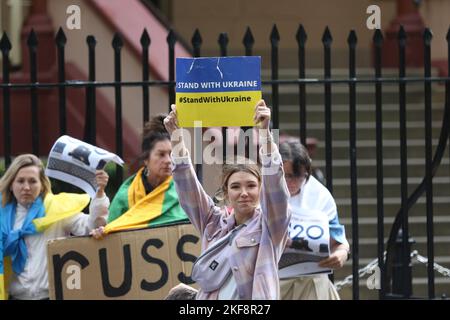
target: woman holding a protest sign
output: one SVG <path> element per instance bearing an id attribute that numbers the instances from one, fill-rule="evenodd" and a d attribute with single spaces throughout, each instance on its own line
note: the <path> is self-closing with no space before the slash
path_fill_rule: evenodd
<path id="1" fill-rule="evenodd" d="M 92 235 L 98 239 L 111 232 L 167 225 L 189 221 L 180 205 L 172 177 L 172 171 L 170 155 L 172 148 L 169 134 L 162 123 L 166 115 L 156 115 L 144 127 L 141 158 L 143 165 L 136 174 L 129 177 L 121 186 L 113 199 L 109 209 L 108 224 L 93 231 Z"/>
<path id="2" fill-rule="evenodd" d="M 289 194 L 284 178 L 282 163 L 277 147 L 273 142 L 269 127 L 271 111 L 261 99 L 255 107 L 254 122 L 260 125 L 260 131 L 262 170 L 248 159 L 240 159 L 236 161 L 227 161 L 223 168 L 221 191 L 227 204 L 232 208 L 230 215 L 225 207 L 217 207 L 204 190 L 197 178 L 190 159 L 189 153 L 184 144 L 182 135 L 178 130 L 178 120 L 175 105 L 172 105 L 172 111 L 164 121 L 167 129 L 171 133 L 174 150 L 172 157 L 174 164 L 173 175 L 181 204 L 194 226 L 201 233 L 202 253 L 193 266 L 192 277 L 200 287 L 195 299 L 279 299 L 278 262 L 287 240 L 287 232 L 290 215 L 288 211 L 288 202 Z M 175 141 L 175 134 L 180 139 Z"/>
<path id="3" fill-rule="evenodd" d="M 40 159 L 31 154 L 24 154 L 15 158 L 11 165 L 0 180 L 1 205 L 0 210 L 1 233 L 0 268 L 0 298 L 6 299 L 9 292 L 9 299 L 31 300 L 48 299 L 49 295 L 48 286 L 47 261 L 47 242 L 55 238 L 72 235 L 87 235 L 93 229 L 105 224 L 109 204 L 109 200 L 104 191 L 108 181 L 108 174 L 102 170 L 97 171 L 95 178 L 98 188 L 95 198 L 90 202 L 90 215 L 86 215 L 81 212 L 91 200 L 87 194 L 80 194 L 62 193 L 55 195 L 51 193 L 50 181 L 44 172 L 44 167 Z M 5 289 L 5 283 L 10 285 Z"/>
<path id="4" fill-rule="evenodd" d="M 311 175 L 311 160 L 305 147 L 297 140 L 289 140 L 280 144 L 280 151 L 283 161 L 286 181 L 290 194 L 289 204 L 292 211 L 292 216 L 289 229 L 290 239 L 286 251 L 291 254 L 295 253 L 294 247 L 304 257 L 303 261 L 283 267 L 285 255 L 283 256 L 280 265 L 280 280 L 281 298 L 287 300 L 332 300 L 340 299 L 336 289 L 327 276 L 331 270 L 341 268 L 348 258 L 349 250 L 349 245 L 346 239 L 344 226 L 339 223 L 336 204 L 328 189 Z M 325 251 L 326 258 L 321 258 L 321 254 L 315 255 L 315 248 L 320 252 Z M 321 240 L 324 233 L 330 236 L 322 239 L 327 242 L 321 245 Z M 319 232 L 326 229 L 330 232 Z M 307 262 L 311 262 L 307 268 Z"/>

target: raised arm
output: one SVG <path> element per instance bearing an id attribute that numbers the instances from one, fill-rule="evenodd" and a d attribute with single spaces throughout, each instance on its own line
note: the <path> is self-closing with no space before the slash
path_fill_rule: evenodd
<path id="1" fill-rule="evenodd" d="M 213 219 L 220 219 L 220 209 L 214 205 L 214 203 L 205 191 L 198 180 L 190 159 L 189 153 L 185 145 L 182 131 L 178 125 L 176 110 L 176 106 L 172 104 L 172 110 L 164 121 L 164 125 L 171 136 L 173 169 L 173 177 L 178 195 L 180 204 L 190 219 L 191 223 L 195 226 L 200 233 L 203 233 L 207 224 Z"/>
<path id="2" fill-rule="evenodd" d="M 65 223 L 66 232 L 76 235 L 86 235 L 96 228 L 103 227 L 106 223 L 106 219 L 108 215 L 108 208 L 110 203 L 109 199 L 104 191 L 109 179 L 108 174 L 103 170 L 97 170 L 95 178 L 98 188 L 95 198 L 92 199 L 89 208 L 89 215 L 82 214 L 69 218 Z"/>
<path id="3" fill-rule="evenodd" d="M 276 246 L 275 249 L 279 258 L 284 250 L 285 242 L 287 238 L 288 227 L 290 218 L 290 212 L 288 209 L 289 192 L 284 178 L 284 174 L 281 157 L 279 153 L 278 148 L 274 142 L 269 128 L 270 118 L 270 110 L 262 99 L 257 105 L 255 111 L 255 121 L 260 124 L 259 135 L 259 139 L 261 146 L 260 152 L 261 156 L 263 181 L 261 193 L 261 205 L 264 216 L 265 224 L 269 231 L 273 242 Z"/>

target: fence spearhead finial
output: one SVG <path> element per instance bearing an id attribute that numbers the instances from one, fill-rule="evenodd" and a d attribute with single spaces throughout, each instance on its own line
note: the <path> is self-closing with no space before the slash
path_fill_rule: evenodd
<path id="1" fill-rule="evenodd" d="M 148 47 L 150 45 L 151 41 L 150 37 L 146 28 L 144 28 L 144 30 L 141 36 L 140 41 L 142 47 Z"/>
<path id="2" fill-rule="evenodd" d="M 193 46 L 199 46 L 201 45 L 203 40 L 202 39 L 200 32 L 198 28 L 196 28 L 193 35 L 191 39 L 191 42 Z"/>
<path id="3" fill-rule="evenodd" d="M 247 49 L 247 47 L 252 48 L 253 45 L 255 41 L 252 33 L 250 27 L 247 27 L 246 31 L 244 35 L 243 42 L 244 45 Z"/>
<path id="4" fill-rule="evenodd" d="M 116 50 L 120 50 L 123 46 L 123 41 L 119 33 L 116 32 L 114 35 L 112 42 L 112 47 Z"/>
<path id="5" fill-rule="evenodd" d="M 203 41 L 199 30 L 200 29 L 196 28 L 193 35 L 191 39 L 191 43 L 193 47 L 194 51 L 194 56 L 196 57 L 200 56 L 200 49 Z"/>
<path id="6" fill-rule="evenodd" d="M 301 23 L 297 31 L 296 36 L 297 41 L 300 47 L 304 47 L 307 40 L 307 35 L 304 28 L 302 24 Z"/>
<path id="7" fill-rule="evenodd" d="M 222 56 L 226 56 L 227 54 L 227 46 L 229 41 L 227 33 L 220 33 L 218 40 L 218 41 L 220 48 L 221 54 Z"/>
<path id="8" fill-rule="evenodd" d="M 398 34 L 398 41 L 400 46 L 404 46 L 406 45 L 406 41 L 407 35 L 405 30 L 403 26 L 404 25 L 401 25 Z"/>
<path id="9" fill-rule="evenodd" d="M 353 48 L 356 47 L 357 41 L 357 36 L 355 30 L 351 30 L 348 37 L 347 41 L 349 45 L 349 47 Z"/>
<path id="10" fill-rule="evenodd" d="M 11 43 L 6 33 L 7 32 L 4 32 L 2 37 L 0 41 L 0 50 L 5 53 L 10 51 L 12 47 Z"/>
<path id="11" fill-rule="evenodd" d="M 64 47 L 67 41 L 67 39 L 63 30 L 62 27 L 60 27 L 57 33 L 55 38 L 55 42 L 58 47 Z"/>
<path id="12" fill-rule="evenodd" d="M 167 37 L 167 42 L 169 46 L 174 46 L 177 40 L 175 33 L 173 30 L 174 29 L 170 29 Z"/>
<path id="13" fill-rule="evenodd" d="M 322 38 L 322 42 L 325 47 L 329 47 L 331 44 L 333 40 L 331 33 L 328 26 L 327 26 L 323 34 Z"/>
<path id="14" fill-rule="evenodd" d="M 427 27 L 424 31 L 423 36 L 425 46 L 426 44 L 428 47 L 431 43 L 432 37 L 433 39 L 433 34 L 431 30 L 428 28 Z"/>
<path id="15" fill-rule="evenodd" d="M 218 40 L 218 42 L 221 46 L 225 46 L 227 45 L 229 40 L 228 37 L 227 33 L 220 33 Z"/>
<path id="16" fill-rule="evenodd" d="M 88 47 L 95 47 L 95 46 L 97 42 L 94 36 L 92 35 L 88 35 L 86 39 L 86 43 L 88 44 Z"/>
<path id="17" fill-rule="evenodd" d="M 383 41 L 383 35 L 381 30 L 380 29 L 376 29 L 374 33 L 373 40 L 374 45 L 378 47 L 380 47 L 382 45 Z"/>
<path id="18" fill-rule="evenodd" d="M 34 29 L 32 29 L 27 39 L 27 43 L 28 47 L 32 48 L 36 48 L 38 44 L 38 40 L 35 32 Z"/>
<path id="19" fill-rule="evenodd" d="M 278 42 L 280 41 L 280 37 L 276 24 L 274 24 L 271 32 L 270 39 L 272 46 L 278 46 Z"/>

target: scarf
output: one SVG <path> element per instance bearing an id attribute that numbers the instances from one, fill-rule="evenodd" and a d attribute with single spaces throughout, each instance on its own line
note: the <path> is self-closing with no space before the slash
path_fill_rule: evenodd
<path id="1" fill-rule="evenodd" d="M 55 223 L 79 213 L 83 210 L 90 201 L 90 197 L 86 194 L 76 194 L 62 193 L 55 195 L 48 193 L 43 202 L 41 195 L 30 205 L 22 226 L 18 229 L 14 230 L 14 225 L 16 216 L 17 202 L 13 201 L 0 208 L 0 227 L 1 232 L 0 241 L 0 300 L 7 297 L 6 283 L 9 277 L 8 269 L 14 271 L 14 273 L 19 274 L 24 271 L 28 256 L 28 252 L 25 240 L 25 237 L 42 232 Z"/>
<path id="2" fill-rule="evenodd" d="M 1 231 L 3 242 L 3 252 L 4 256 L 10 256 L 12 260 L 12 269 L 16 274 L 20 274 L 24 269 L 26 261 L 28 256 L 26 243 L 24 237 L 38 233 L 33 222 L 34 219 L 45 217 L 45 210 L 43 204 L 42 198 L 40 195 L 31 205 L 28 210 L 28 212 L 21 228 L 13 230 L 16 216 L 17 202 L 15 201 L 8 203 L 1 209 L 2 213 L 2 220 Z"/>
<path id="3" fill-rule="evenodd" d="M 145 228 L 173 224 L 180 222 L 188 222 L 188 218 L 178 202 L 178 198 L 173 180 L 171 176 L 148 194 L 146 194 L 144 185 L 142 181 L 143 167 L 137 173 L 126 180 L 122 185 L 114 198 L 110 207 L 110 211 L 107 224 L 104 231 L 106 233 L 114 232 L 124 230 Z"/>

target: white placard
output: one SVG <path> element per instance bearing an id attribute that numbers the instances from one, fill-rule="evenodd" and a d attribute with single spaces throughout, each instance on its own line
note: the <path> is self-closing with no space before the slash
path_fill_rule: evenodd
<path id="1" fill-rule="evenodd" d="M 47 165 L 45 172 L 47 176 L 72 184 L 82 189 L 94 199 L 97 189 L 97 185 L 95 181 L 95 174 L 96 170 L 103 169 L 106 164 L 111 161 L 122 166 L 124 162 L 120 157 L 115 154 L 84 142 L 66 135 L 60 137 L 53 146 L 49 154 Z"/>
<path id="2" fill-rule="evenodd" d="M 312 210 L 303 210 L 300 212 L 296 212 L 292 217 L 289 226 L 289 236 L 292 242 L 285 250 L 279 262 L 279 272 L 280 278 L 288 278 L 303 275 L 308 275 L 320 273 L 330 273 L 333 271 L 328 268 L 323 268 L 318 265 L 319 261 L 329 256 L 330 252 L 330 246 L 329 223 L 325 214 L 321 212 Z"/>

